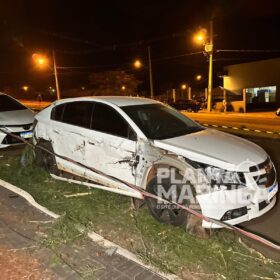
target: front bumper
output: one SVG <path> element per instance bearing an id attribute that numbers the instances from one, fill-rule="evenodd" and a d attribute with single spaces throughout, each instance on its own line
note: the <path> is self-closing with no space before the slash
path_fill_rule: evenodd
<path id="1" fill-rule="evenodd" d="M 222 219 L 226 212 L 236 209 L 245 208 L 247 209 L 246 213 L 239 217 L 223 221 L 231 225 L 235 225 L 258 217 L 264 214 L 273 208 L 276 202 L 276 194 L 278 191 L 278 185 L 276 181 L 271 187 L 264 189 L 259 189 L 247 187 L 240 189 L 234 190 L 220 191 L 199 195 L 196 197 L 200 205 L 203 215 L 212 218 L 219 220 L 223 220 Z M 210 222 L 203 221 L 202 226 L 206 228 L 221 228 L 221 226 Z"/>
<path id="2" fill-rule="evenodd" d="M 23 142 L 1 131 L 0 132 L 0 149 L 5 148 L 12 146 L 15 146 L 24 144 Z M 32 132 L 32 128 L 31 125 L 29 129 L 25 129 L 21 127 L 13 127 L 5 128 L 1 127 L 1 129 L 6 130 L 11 133 L 16 134 L 14 135 L 20 136 L 24 133 L 30 133 Z M 28 140 L 30 138 L 31 138 L 29 134 L 28 136 L 29 137 L 24 139 Z"/>

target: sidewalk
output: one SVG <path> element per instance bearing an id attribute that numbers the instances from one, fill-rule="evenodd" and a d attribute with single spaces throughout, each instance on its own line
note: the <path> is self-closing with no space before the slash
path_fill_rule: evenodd
<path id="1" fill-rule="evenodd" d="M 115 253 L 113 249 L 106 249 L 86 238 L 81 239 L 77 239 L 69 244 L 63 244 L 59 245 L 59 250 L 52 250 L 42 245 L 42 241 L 48 234 L 48 230 L 52 225 L 54 220 L 29 204 L 26 200 L 14 193 L 0 186 L 0 263 L 1 279 L 8 279 L 12 280 L 23 279 L 65 279 L 69 280 L 80 279 L 104 279 L 108 280 L 112 279 L 125 280 L 133 279 L 138 280 L 156 280 L 165 279 L 142 266 Z"/>

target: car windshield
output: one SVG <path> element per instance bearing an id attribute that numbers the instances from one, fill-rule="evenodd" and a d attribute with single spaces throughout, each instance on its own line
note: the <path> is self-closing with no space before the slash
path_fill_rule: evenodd
<path id="1" fill-rule="evenodd" d="M 158 140 L 171 138 L 199 131 L 205 129 L 198 124 L 176 110 L 162 104 L 150 104 L 146 105 L 123 106 L 122 108 L 124 112 L 128 115 L 149 139 L 156 139 Z"/>
<path id="2" fill-rule="evenodd" d="M 10 111 L 23 110 L 27 108 L 12 98 L 6 95 L 0 95 L 0 112 Z"/>

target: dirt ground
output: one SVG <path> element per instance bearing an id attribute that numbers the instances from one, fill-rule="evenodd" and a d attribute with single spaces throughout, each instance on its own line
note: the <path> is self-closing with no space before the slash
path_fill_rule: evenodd
<path id="1" fill-rule="evenodd" d="M 55 279 L 52 273 L 41 267 L 39 261 L 35 258 L 24 251 L 26 250 L 9 249 L 2 247 L 0 249 L 0 265 L 1 279 L 12 280 L 26 279 L 31 280 L 39 280 L 43 279 L 46 280 L 50 280 Z"/>

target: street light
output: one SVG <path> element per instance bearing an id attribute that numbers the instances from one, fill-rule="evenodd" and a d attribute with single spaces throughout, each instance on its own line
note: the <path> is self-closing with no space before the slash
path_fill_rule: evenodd
<path id="1" fill-rule="evenodd" d="M 209 70 L 208 83 L 208 87 L 207 110 L 210 112 L 212 108 L 212 92 L 213 84 L 212 86 L 213 74 L 213 21 L 210 21 L 210 25 L 209 40 L 207 40 L 207 30 L 205 29 L 201 29 L 194 37 L 195 41 L 199 43 L 200 44 L 204 45 L 204 49 L 207 54 L 208 54 L 209 58 Z"/>
<path id="2" fill-rule="evenodd" d="M 22 85 L 22 90 L 26 92 L 29 90 L 29 86 L 25 85 L 23 87 Z"/>
<path id="3" fill-rule="evenodd" d="M 125 91 L 126 90 L 126 86 L 123 85 L 121 88 L 122 91 Z"/>
<path id="4" fill-rule="evenodd" d="M 48 58 L 44 55 L 38 53 L 34 53 L 32 56 L 32 58 L 34 62 L 38 68 L 43 69 L 47 67 L 51 69 L 53 72 L 55 78 L 56 90 L 57 100 L 61 99 L 60 91 L 59 87 L 57 69 L 55 56 L 55 52 L 53 50 L 52 54 L 53 58 L 53 68 L 50 66 L 49 65 Z"/>
<path id="5" fill-rule="evenodd" d="M 198 74 L 197 76 L 196 74 L 196 80 L 199 81 L 202 79 L 202 75 Z"/>
<path id="6" fill-rule="evenodd" d="M 32 58 L 38 68 L 42 69 L 48 66 L 48 61 L 47 57 L 41 54 L 35 53 L 32 56 Z"/>
<path id="7" fill-rule="evenodd" d="M 199 33 L 195 35 L 194 38 L 195 41 L 200 44 L 203 44 L 205 40 L 205 38 L 204 34 L 200 33 Z"/>
<path id="8" fill-rule="evenodd" d="M 137 60 L 134 61 L 134 64 L 133 64 L 136 69 L 140 69 L 143 65 L 141 61 L 137 59 Z"/>
<path id="9" fill-rule="evenodd" d="M 187 86 L 186 84 L 182 84 L 181 87 L 182 90 L 186 90 Z"/>
<path id="10" fill-rule="evenodd" d="M 148 63 L 149 75 L 150 91 L 150 98 L 153 99 L 154 97 L 153 80 L 152 62 L 151 57 L 151 47 L 149 46 L 147 47 L 148 59 Z M 143 65 L 142 62 L 138 59 L 134 61 L 134 64 L 133 64 L 136 69 L 140 69 Z"/>
<path id="11" fill-rule="evenodd" d="M 196 43 L 201 44 L 205 44 L 207 36 L 207 30 L 203 28 L 204 29 L 200 29 L 194 36 L 194 38 L 193 38 Z"/>

